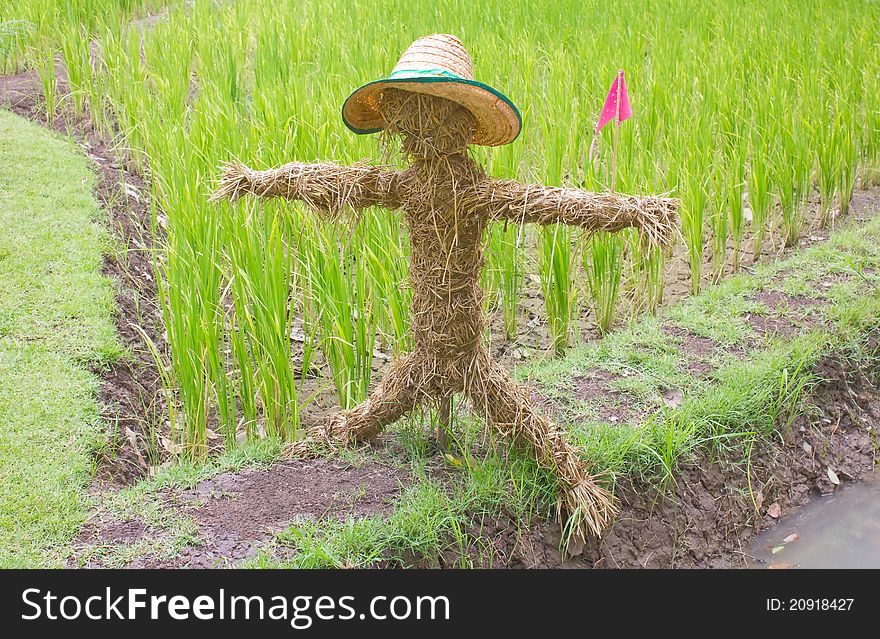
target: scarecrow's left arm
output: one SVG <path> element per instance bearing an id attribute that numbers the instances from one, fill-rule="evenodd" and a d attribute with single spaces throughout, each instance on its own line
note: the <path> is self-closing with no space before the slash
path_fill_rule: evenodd
<path id="1" fill-rule="evenodd" d="M 349 208 L 357 210 L 372 206 L 395 208 L 399 206 L 397 188 L 399 172 L 369 165 L 358 165 L 347 166 L 328 163 L 318 163 L 310 164 L 293 162 L 274 169 L 258 171 L 237 163 L 226 165 L 218 188 L 211 197 L 212 201 L 225 199 L 234 200 L 244 195 L 251 195 L 264 198 L 279 197 L 290 200 L 299 200 L 321 215 L 333 219 Z"/>
<path id="2" fill-rule="evenodd" d="M 630 227 L 638 229 L 651 246 L 669 247 L 672 243 L 677 227 L 677 213 L 680 203 L 677 199 L 649 196 L 635 196 L 610 193 L 596 193 L 575 189 L 522 184 L 514 181 L 490 180 L 479 188 L 480 207 L 492 219 L 521 223 L 528 222 L 542 225 L 563 224 L 583 228 L 592 233 L 600 231 L 614 232 Z"/>

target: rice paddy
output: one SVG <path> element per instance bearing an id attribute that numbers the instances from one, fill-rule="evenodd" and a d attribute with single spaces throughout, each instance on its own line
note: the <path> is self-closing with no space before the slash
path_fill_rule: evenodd
<path id="1" fill-rule="evenodd" d="M 521 301 L 530 275 L 539 282 L 552 353 L 560 355 L 578 338 L 575 319 L 588 312 L 601 332 L 661 304 L 668 261 L 686 259 L 692 293 L 698 294 L 707 279 L 718 280 L 771 250 L 792 245 L 813 224 L 831 225 L 846 212 L 857 184 L 870 184 L 880 177 L 880 7 L 874 2 L 609 2 L 564 0 L 542 8 L 492 0 L 480 2 L 297 0 L 170 3 L 112 0 L 65 2 L 43 1 L 3 6 L 0 63 L 7 72 L 29 65 L 39 72 L 49 118 L 63 107 L 85 113 L 116 140 L 120 156 L 150 179 L 157 249 L 153 257 L 169 348 L 156 354 L 162 363 L 171 425 L 189 457 L 203 456 L 214 428 L 228 445 L 264 434 L 295 439 L 308 397 L 303 381 L 318 368 L 344 408 L 363 400 L 374 378 L 374 353 L 408 351 L 411 292 L 407 285 L 408 239 L 397 215 L 377 209 L 335 224 L 317 219 L 299 204 L 208 203 L 221 162 L 237 159 L 261 169 L 291 161 L 393 162 L 372 137 L 352 135 L 338 113 L 344 98 L 360 84 L 387 75 L 400 53 L 417 37 L 434 32 L 455 33 L 474 58 L 477 79 L 503 90 L 523 112 L 524 129 L 517 142 L 495 149 L 474 148 L 474 156 L 496 177 L 603 191 L 611 186 L 612 125 L 602 130 L 592 163 L 587 154 L 599 108 L 618 68 L 625 69 L 634 117 L 620 125 L 616 190 L 624 193 L 669 194 L 682 199 L 680 244 L 673 255 L 643 249 L 635 232 L 588 237 L 568 228 L 497 225 L 487 233 L 484 280 L 488 310 L 498 314 L 504 337 L 514 342 L 523 321 Z M 56 92 L 55 56 L 64 61 L 71 91 L 68 106 Z M 148 28 L 121 25 L 158 8 L 167 4 L 167 15 Z"/>

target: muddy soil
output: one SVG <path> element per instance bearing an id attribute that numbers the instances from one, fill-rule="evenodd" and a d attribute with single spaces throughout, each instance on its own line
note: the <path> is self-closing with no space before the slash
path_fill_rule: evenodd
<path id="1" fill-rule="evenodd" d="M 521 523 L 511 519 L 488 522 L 476 522 L 469 531 L 483 540 L 480 546 L 471 548 L 465 561 L 459 551 L 449 550 L 438 557 L 422 558 L 422 565 L 528 568 L 705 568 L 749 567 L 752 563 L 748 544 L 757 533 L 775 527 L 779 519 L 821 495 L 828 495 L 872 470 L 880 457 L 877 434 L 880 422 L 880 334 L 874 336 L 875 356 L 872 368 L 853 370 L 852 363 L 831 357 L 822 362 L 817 372 L 824 379 L 812 393 L 813 410 L 795 420 L 781 444 L 768 444 L 752 453 L 748 470 L 745 464 L 720 463 L 705 458 L 686 467 L 674 484 L 663 491 L 629 483 L 618 486 L 616 493 L 622 504 L 622 512 L 603 540 L 573 550 L 574 556 L 563 557 L 559 550 L 559 525 L 541 522 L 523 531 Z M 842 485 L 832 484 L 826 469 L 833 468 Z"/>
<path id="2" fill-rule="evenodd" d="M 192 490 L 168 490 L 161 494 L 165 507 L 193 518 L 202 544 L 194 547 L 187 546 L 171 560 L 146 556 L 129 563 L 128 568 L 203 568 L 234 565 L 254 555 L 262 544 L 295 520 L 316 520 L 327 517 L 340 518 L 388 515 L 391 510 L 391 503 L 408 479 L 406 474 L 388 465 L 376 463 L 353 467 L 336 460 L 319 459 L 315 460 L 292 460 L 279 463 L 268 470 L 247 470 L 241 473 L 224 473 L 202 482 Z M 135 522 L 142 530 L 144 536 L 148 531 L 139 522 Z"/>

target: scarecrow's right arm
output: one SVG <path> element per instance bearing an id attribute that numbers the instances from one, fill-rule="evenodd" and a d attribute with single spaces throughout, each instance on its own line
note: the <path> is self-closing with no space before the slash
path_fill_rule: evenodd
<path id="1" fill-rule="evenodd" d="M 212 202 L 224 199 L 235 200 L 244 195 L 253 195 L 259 197 L 277 197 L 304 202 L 307 206 L 325 217 L 336 218 L 348 208 L 359 210 L 373 205 L 396 209 L 400 204 L 397 194 L 398 172 L 368 165 L 345 166 L 329 163 L 310 164 L 293 162 L 274 169 L 258 171 L 237 163 L 226 165 L 218 188 L 211 197 Z"/>

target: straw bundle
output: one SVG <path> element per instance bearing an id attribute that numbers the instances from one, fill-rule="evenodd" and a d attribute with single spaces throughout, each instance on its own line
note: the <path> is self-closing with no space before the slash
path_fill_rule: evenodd
<path id="1" fill-rule="evenodd" d="M 400 205 L 396 197 L 399 173 L 393 170 L 362 164 L 345 166 L 329 163 L 308 164 L 297 162 L 291 162 L 275 169 L 256 171 L 238 163 L 231 163 L 224 166 L 219 186 L 210 199 L 214 201 L 226 199 L 233 201 L 244 195 L 252 195 L 265 198 L 274 197 L 303 201 L 308 207 L 327 218 L 334 219 L 350 208 L 357 209 L 373 206 L 395 208 Z"/>
<path id="2" fill-rule="evenodd" d="M 651 247 L 671 248 L 677 233 L 677 212 L 680 200 L 651 196 L 636 196 L 611 193 L 594 193 L 576 189 L 527 185 L 512 181 L 491 180 L 481 184 L 474 196 L 490 219 L 533 223 L 542 225 L 563 224 L 582 228 L 592 233 L 600 231 L 615 232 L 631 227 L 638 229 L 644 240 Z"/>

